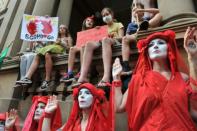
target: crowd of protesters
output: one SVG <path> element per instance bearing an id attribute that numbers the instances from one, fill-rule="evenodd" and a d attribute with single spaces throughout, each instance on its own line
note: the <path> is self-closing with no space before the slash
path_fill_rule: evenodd
<path id="1" fill-rule="evenodd" d="M 126 33 L 124 36 L 124 25 L 116 20 L 113 10 L 107 7 L 103 8 L 101 12 L 102 19 L 105 24 L 108 34 L 107 36 L 98 41 L 89 41 L 81 47 L 73 46 L 73 42 L 67 26 L 63 25 L 59 25 L 59 34 L 56 42 L 47 42 L 39 41 L 30 43 L 30 48 L 31 52 L 26 52 L 21 56 L 20 69 L 20 80 L 16 81 L 17 84 L 32 84 L 31 78 L 39 66 L 42 59 L 45 59 L 45 78 L 40 87 L 40 90 L 47 90 L 51 81 L 51 75 L 52 71 L 54 54 L 62 54 L 66 52 L 68 55 L 68 68 L 66 72 L 60 80 L 65 83 L 75 81 L 72 83 L 73 91 L 73 103 L 69 118 L 65 124 L 62 124 L 62 120 L 61 109 L 56 96 L 33 96 L 32 101 L 32 105 L 22 127 L 22 131 L 114 131 L 115 127 L 114 123 L 115 119 L 115 113 L 126 112 L 128 121 L 128 131 L 176 131 L 180 130 L 187 131 L 196 131 L 197 109 L 196 110 L 197 98 L 197 36 L 195 27 L 188 27 L 185 33 L 183 45 L 188 57 L 188 66 L 181 56 L 177 47 L 175 31 L 167 30 L 160 32 L 155 32 L 149 35 L 145 38 L 139 40 L 138 35 L 141 31 L 146 31 L 152 28 L 158 27 L 163 19 L 158 9 L 153 4 L 140 0 L 134 0 L 131 6 L 131 12 L 132 18 L 126 29 Z M 101 54 L 103 62 L 103 75 L 96 85 L 89 83 L 88 75 L 92 61 L 94 51 L 99 48 L 103 48 Z M 0 131 L 7 131 L 20 130 L 19 125 L 17 111 L 12 108 L 9 112 L 0 114 Z M 99 29 L 100 27 L 95 25 L 95 20 L 94 16 L 87 16 L 83 21 L 81 31 L 86 31 L 92 29 Z M 139 55 L 135 68 L 132 70 L 129 64 L 130 58 L 131 46 L 135 45 L 138 49 Z M 115 45 L 121 45 L 122 49 L 122 58 L 116 58 L 112 65 L 112 56 L 113 52 L 112 47 Z M 80 71 L 74 75 L 74 64 L 77 53 L 80 53 L 80 60 L 81 64 Z M 132 77 L 125 92 L 122 91 L 123 81 L 121 77 L 126 75 Z M 106 96 L 105 88 L 110 88 L 110 93 L 109 100 Z"/>

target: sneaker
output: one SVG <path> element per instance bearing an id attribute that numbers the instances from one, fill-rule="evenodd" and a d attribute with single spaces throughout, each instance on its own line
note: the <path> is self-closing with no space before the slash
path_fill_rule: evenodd
<path id="1" fill-rule="evenodd" d="M 49 81 L 46 81 L 46 80 L 42 82 L 40 89 L 41 90 L 43 91 L 48 89 L 49 85 Z"/>
<path id="2" fill-rule="evenodd" d="M 25 78 L 15 82 L 18 84 L 31 84 L 32 82 L 29 78 L 25 77 Z"/>
<path id="3" fill-rule="evenodd" d="M 60 82 L 68 82 L 73 81 L 74 77 L 75 76 L 71 73 L 67 73 L 63 76 L 64 77 L 60 79 Z"/>

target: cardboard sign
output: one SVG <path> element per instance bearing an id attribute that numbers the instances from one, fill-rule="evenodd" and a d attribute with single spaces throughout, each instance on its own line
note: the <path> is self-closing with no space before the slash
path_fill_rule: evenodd
<path id="1" fill-rule="evenodd" d="M 108 36 L 107 27 L 108 26 L 100 26 L 100 28 L 96 28 L 90 29 L 83 31 L 77 33 L 77 39 L 76 46 L 79 47 L 83 46 L 88 42 L 93 41 L 97 42 L 103 38 Z"/>
<path id="2" fill-rule="evenodd" d="M 54 17 L 36 16 L 28 15 L 24 14 L 23 17 L 22 28 L 21 35 L 21 39 L 28 41 L 56 41 L 58 34 L 58 17 Z"/>

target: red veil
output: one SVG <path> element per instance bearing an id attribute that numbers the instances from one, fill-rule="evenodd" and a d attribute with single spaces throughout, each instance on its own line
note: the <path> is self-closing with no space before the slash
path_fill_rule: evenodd
<path id="1" fill-rule="evenodd" d="M 186 89 L 187 85 L 180 74 L 182 72 L 188 74 L 188 69 L 182 58 L 179 53 L 178 49 L 176 45 L 175 36 L 175 32 L 169 30 L 162 32 L 157 32 L 150 35 L 145 39 L 140 40 L 137 44 L 138 49 L 140 53 L 134 72 L 132 79 L 129 84 L 129 88 L 126 107 L 126 110 L 128 114 L 128 119 L 129 131 L 144 131 L 173 130 L 177 130 L 179 129 L 185 131 L 189 130 L 194 131 L 195 127 L 193 122 L 190 116 L 188 106 L 189 108 L 188 95 Z M 171 71 L 171 78 L 172 79 L 168 80 L 159 73 L 152 70 L 152 64 L 150 59 L 148 55 L 148 45 L 152 40 L 157 38 L 161 38 L 167 42 L 168 49 L 167 53 L 168 65 Z"/>
<path id="2" fill-rule="evenodd" d="M 78 98 L 78 94 L 81 88 L 87 88 L 92 94 L 94 98 L 93 103 L 91 107 L 91 111 L 88 119 L 88 123 L 86 129 L 86 131 L 112 131 L 111 124 L 111 119 L 108 114 L 109 114 L 109 104 L 106 99 L 104 94 L 105 94 L 103 90 L 99 89 L 96 88 L 96 87 L 89 83 L 86 83 L 79 86 L 79 87 L 74 89 L 73 92 L 74 101 L 70 116 L 66 124 L 63 129 L 63 131 L 81 131 L 81 122 L 82 112 L 80 108 L 79 109 Z"/>
<path id="3" fill-rule="evenodd" d="M 19 119 L 17 117 L 16 120 L 12 129 L 8 130 L 11 131 L 20 131 Z M 8 117 L 8 112 L 4 112 L 6 113 L 0 113 L 0 120 L 6 121 L 6 117 Z"/>
<path id="4" fill-rule="evenodd" d="M 175 32 L 171 30 L 167 30 L 163 32 L 157 32 L 148 36 L 146 39 L 139 40 L 137 44 L 138 49 L 140 54 L 138 60 L 134 73 L 136 74 L 138 73 L 143 74 L 147 71 L 152 69 L 152 67 L 147 51 L 148 44 L 149 44 L 151 40 L 158 38 L 160 38 L 166 41 L 168 46 L 168 57 L 170 65 L 170 70 L 171 68 L 172 74 L 173 74 L 178 71 L 184 72 L 184 73 L 188 74 L 188 69 L 179 52 L 176 43 L 175 36 Z"/>
<path id="5" fill-rule="evenodd" d="M 26 118 L 24 124 L 22 131 L 41 131 L 42 129 L 42 125 L 44 117 L 44 112 L 41 118 L 40 119 L 38 124 L 33 120 L 35 111 L 37 106 L 39 102 L 41 102 L 45 104 L 47 104 L 47 102 L 49 98 L 48 96 L 34 96 L 32 100 L 33 105 L 32 105 Z M 52 120 L 51 125 L 51 131 L 55 131 L 61 127 L 62 122 L 61 118 L 61 114 L 59 106 L 58 107 L 56 111 L 52 117 L 51 120 Z"/>

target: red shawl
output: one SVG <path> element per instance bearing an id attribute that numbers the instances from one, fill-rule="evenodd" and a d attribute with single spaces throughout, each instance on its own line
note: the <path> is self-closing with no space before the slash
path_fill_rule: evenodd
<path id="1" fill-rule="evenodd" d="M 176 44 L 175 38 L 175 34 L 172 30 L 168 30 L 164 32 L 158 32 L 153 34 L 149 36 L 145 39 L 139 41 L 137 45 L 140 53 L 136 67 L 131 82 L 130 80 L 126 109 L 128 116 L 129 131 L 157 131 L 161 130 L 172 131 L 193 131 L 197 130 L 190 116 L 188 106 L 189 108 L 189 96 L 186 89 L 189 85 L 183 79 L 180 72 L 188 73 L 187 67 L 180 56 Z M 159 38 L 163 39 L 167 42 L 168 48 L 168 56 L 169 66 L 171 70 L 172 74 L 170 80 L 168 80 L 162 75 L 158 72 L 153 71 L 151 63 L 147 51 L 149 42 L 155 38 Z"/>
<path id="2" fill-rule="evenodd" d="M 24 125 L 22 131 L 41 131 L 42 129 L 42 125 L 44 117 L 44 112 L 38 123 L 35 123 L 37 122 L 33 120 L 35 111 L 37 106 L 39 102 L 41 102 L 45 104 L 47 104 L 47 102 L 49 98 L 48 96 L 34 96 L 32 100 L 33 104 L 30 109 L 28 114 L 25 120 Z M 52 117 L 51 131 L 55 131 L 60 128 L 62 123 L 61 120 L 61 114 L 59 106 L 58 107 L 56 111 Z"/>
<path id="3" fill-rule="evenodd" d="M 79 109 L 78 98 L 78 94 L 81 88 L 86 88 L 92 93 L 94 98 L 93 103 L 91 107 L 91 111 L 88 119 L 88 123 L 86 129 L 86 131 L 112 131 L 111 124 L 111 119 L 108 114 L 109 114 L 109 104 L 106 99 L 104 94 L 105 94 L 103 90 L 99 89 L 96 88 L 96 87 L 89 83 L 84 83 L 86 84 L 83 84 L 73 90 L 74 102 L 70 116 L 63 130 L 64 131 L 81 131 L 81 122 L 82 112 L 80 108 Z"/>
<path id="4" fill-rule="evenodd" d="M 15 122 L 13 128 L 8 131 L 20 131 L 19 121 L 18 117 L 17 117 Z M 7 112 L 5 113 L 0 113 L 0 120 L 6 121 L 6 117 L 8 117 L 8 113 Z"/>

